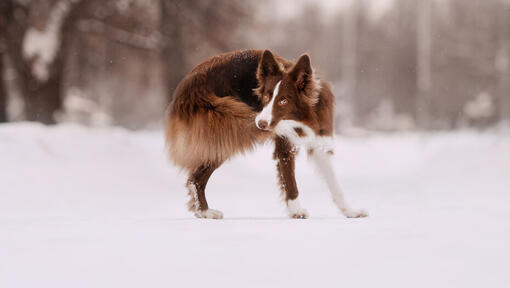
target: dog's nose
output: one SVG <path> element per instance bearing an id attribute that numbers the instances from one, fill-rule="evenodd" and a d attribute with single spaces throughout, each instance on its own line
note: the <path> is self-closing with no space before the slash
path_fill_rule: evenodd
<path id="1" fill-rule="evenodd" d="M 258 123 L 258 128 L 262 129 L 264 130 L 268 128 L 268 122 L 264 120 L 259 120 Z"/>

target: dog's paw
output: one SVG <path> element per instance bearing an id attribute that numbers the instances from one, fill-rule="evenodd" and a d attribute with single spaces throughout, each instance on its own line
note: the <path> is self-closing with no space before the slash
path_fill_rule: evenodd
<path id="1" fill-rule="evenodd" d="M 341 212 L 348 218 L 361 218 L 366 217 L 369 215 L 367 211 L 364 209 L 346 209 Z"/>
<path id="2" fill-rule="evenodd" d="M 306 209 L 302 208 L 297 198 L 293 200 L 288 200 L 287 203 L 287 208 L 289 217 L 296 219 L 306 219 L 309 217 L 308 213 Z"/>
<path id="3" fill-rule="evenodd" d="M 206 209 L 208 210 L 197 211 L 194 213 L 197 218 L 216 219 L 222 219 L 223 217 L 223 213 L 220 211 L 212 209 Z"/>
<path id="4" fill-rule="evenodd" d="M 306 209 L 300 208 L 302 209 L 296 210 L 298 211 L 289 212 L 289 217 L 296 219 L 305 219 L 309 218 L 309 215 Z"/>

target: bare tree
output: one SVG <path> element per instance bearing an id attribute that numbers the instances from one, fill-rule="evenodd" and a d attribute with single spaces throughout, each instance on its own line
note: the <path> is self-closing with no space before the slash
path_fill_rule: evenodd
<path id="1" fill-rule="evenodd" d="M 161 20 L 162 46 L 161 53 L 163 65 L 163 73 L 164 81 L 167 86 L 167 98 L 169 102 L 172 98 L 173 92 L 178 84 L 186 73 L 186 61 L 184 51 L 184 41 L 180 25 L 182 22 L 182 17 L 181 10 L 183 5 L 182 1 L 168 0 L 160 0 L 161 12 L 162 13 Z"/>
<path id="2" fill-rule="evenodd" d="M 355 1 L 350 1 L 350 5 L 349 9 L 345 11 L 343 24 L 342 26 L 343 30 L 342 45 L 342 72 L 343 82 L 345 89 L 345 105 L 352 106 L 345 110 L 345 113 L 352 115 L 344 115 L 344 121 L 353 122 L 353 116 L 354 99 L 356 99 L 357 76 L 358 64 L 357 60 L 358 56 L 357 46 L 358 42 L 358 21 L 360 10 L 358 1 L 354 0 Z M 353 123 L 347 123 L 348 126 Z M 342 123 L 337 123 L 343 125 Z"/>
<path id="3" fill-rule="evenodd" d="M 206 50 L 199 54 L 208 56 L 233 49 L 236 45 L 231 41 L 238 25 L 242 21 L 251 17 L 245 11 L 246 7 L 250 4 L 236 0 L 209 1 L 205 0 L 160 0 L 161 16 L 162 51 L 164 79 L 167 86 L 168 98 L 170 101 L 175 88 L 194 63 L 188 63 L 188 58 L 197 50 Z"/>
<path id="4" fill-rule="evenodd" d="M 499 46 L 496 57 L 496 66 L 498 74 L 498 96 L 500 109 L 499 114 L 501 121 L 510 122 L 510 70 L 509 66 L 510 58 L 510 39 L 509 35 L 510 31 L 509 27 L 510 23 L 510 17 L 509 13 L 510 5 L 509 1 L 500 1 L 501 9 L 498 9 L 498 32 Z"/>
<path id="5" fill-rule="evenodd" d="M 34 0 L 25 5 L 20 1 L 6 0 L 3 15 L 6 21 L 4 36 L 9 57 L 17 74 L 19 87 L 25 102 L 25 113 L 27 120 L 38 121 L 48 124 L 55 123 L 54 112 L 61 108 L 63 71 L 66 54 L 67 37 L 72 26 L 68 21 L 74 17 L 69 17 L 71 8 L 77 0 Z"/>
<path id="6" fill-rule="evenodd" d="M 3 67 L 3 62 L 4 54 L 2 50 L 2 47 L 0 47 L 0 123 L 5 122 L 7 122 L 7 95 L 6 86 L 4 82 Z M 1 42 L 0 45 L 2 45 Z"/>
<path id="7" fill-rule="evenodd" d="M 9 14 L 12 10 L 11 5 L 13 4 L 9 1 L 1 1 L 0 4 L 0 122 L 7 122 L 7 95 L 8 93 L 5 81 L 4 74 L 5 69 L 4 60 L 6 57 L 7 48 L 6 37 L 6 29 L 8 22 Z"/>
<path id="8" fill-rule="evenodd" d="M 432 45 L 431 28 L 431 14 L 432 12 L 430 0 L 420 0 L 416 6 L 418 10 L 417 14 L 417 81 L 418 95 L 416 103 L 417 103 L 417 116 L 418 124 L 423 128 L 430 124 L 428 120 L 429 115 L 430 91 L 432 83 L 431 72 L 431 49 Z"/>

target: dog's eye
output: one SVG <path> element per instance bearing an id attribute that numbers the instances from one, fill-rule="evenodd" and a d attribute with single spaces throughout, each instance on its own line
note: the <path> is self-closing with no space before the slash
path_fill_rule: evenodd
<path id="1" fill-rule="evenodd" d="M 281 105 L 286 105 L 288 103 L 287 99 L 283 99 L 278 103 Z"/>
<path id="2" fill-rule="evenodd" d="M 263 97 L 263 101 L 266 102 L 268 102 L 269 98 L 269 96 L 268 95 L 264 95 Z"/>

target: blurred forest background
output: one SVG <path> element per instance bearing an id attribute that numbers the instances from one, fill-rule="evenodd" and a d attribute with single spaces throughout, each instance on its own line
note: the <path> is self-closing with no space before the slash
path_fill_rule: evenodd
<path id="1" fill-rule="evenodd" d="M 315 67 L 323 78 L 332 83 L 337 99 L 336 125 L 340 132 L 356 127 L 382 131 L 421 130 L 444 130 L 468 127 L 486 128 L 510 121 L 510 0 L 351 0 L 325 1 L 283 0 L 277 1 L 197 0 L 0 0 L 0 64 L 2 75 L 0 83 L 0 122 L 30 120 L 49 124 L 68 121 L 94 125 L 119 125 L 133 129 L 160 127 L 166 106 L 177 84 L 192 67 L 213 55 L 231 50 L 248 48 L 269 49 L 288 59 L 296 59 L 302 52 L 309 52 Z"/>

